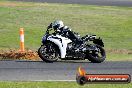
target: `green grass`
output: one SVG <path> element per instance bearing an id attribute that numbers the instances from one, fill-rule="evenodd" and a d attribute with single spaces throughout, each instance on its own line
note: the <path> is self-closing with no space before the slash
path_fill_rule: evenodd
<path id="1" fill-rule="evenodd" d="M 107 53 L 107 55 L 106 60 L 109 61 L 132 61 L 132 54 L 117 54 L 111 53 Z"/>
<path id="2" fill-rule="evenodd" d="M 105 45 L 105 49 L 120 49 L 132 50 L 132 7 L 126 7 L 106 6 L 101 6 L 87 5 L 67 4 L 56 4 L 42 3 L 22 2 L 1 1 L 0 2 L 0 49 L 5 49 L 14 48 L 18 49 L 19 47 L 19 28 L 22 27 L 25 29 L 25 47 L 30 49 L 37 50 L 41 44 L 41 38 L 43 35 L 45 31 L 47 26 L 52 22 L 57 19 L 60 19 L 64 21 L 65 25 L 69 26 L 74 31 L 79 32 L 81 36 L 88 34 L 95 34 L 103 38 Z M 131 55 L 121 54 L 127 59 L 131 59 L 132 53 Z M 116 56 L 117 55 L 111 54 L 111 56 L 108 52 L 108 57 L 109 59 L 112 55 Z"/>
<path id="3" fill-rule="evenodd" d="M 3 88 L 131 88 L 132 86 L 131 82 L 130 84 L 87 84 L 83 86 L 81 86 L 74 82 L 0 82 L 0 87 Z"/>

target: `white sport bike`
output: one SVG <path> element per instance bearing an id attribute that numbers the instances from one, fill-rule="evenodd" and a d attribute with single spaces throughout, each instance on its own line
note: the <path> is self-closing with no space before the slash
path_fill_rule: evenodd
<path id="1" fill-rule="evenodd" d="M 105 50 L 101 47 L 104 47 L 104 42 L 103 44 L 102 39 L 98 38 L 96 38 L 96 35 L 87 35 L 83 37 L 81 37 L 81 38 L 83 42 L 82 44 L 78 45 L 70 40 L 67 36 L 59 34 L 55 32 L 54 33 L 50 33 L 51 29 L 47 29 L 46 33 L 45 34 L 42 38 L 42 43 L 41 47 L 38 50 L 38 54 L 41 59 L 46 62 L 54 62 L 60 59 L 61 60 L 83 60 L 87 59 L 92 62 L 95 63 L 100 63 L 104 61 L 106 57 Z M 78 35 L 79 34 L 74 34 L 77 36 L 80 38 Z"/>

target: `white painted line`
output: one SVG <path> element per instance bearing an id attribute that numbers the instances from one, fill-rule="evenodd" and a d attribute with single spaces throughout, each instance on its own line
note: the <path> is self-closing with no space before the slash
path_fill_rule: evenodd
<path id="1" fill-rule="evenodd" d="M 0 80 L 0 82 L 3 81 L 8 81 L 21 82 L 76 82 L 76 80 Z"/>
<path id="2" fill-rule="evenodd" d="M 41 81 L 48 82 L 58 82 L 56 81 L 62 82 L 60 81 L 65 82 L 75 82 L 77 80 L 32 80 L 30 81 L 35 81 L 40 82 L 38 81 L 43 82 Z"/>

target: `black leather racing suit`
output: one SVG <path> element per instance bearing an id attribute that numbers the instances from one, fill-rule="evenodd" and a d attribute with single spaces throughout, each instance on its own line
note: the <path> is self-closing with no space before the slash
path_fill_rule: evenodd
<path id="1" fill-rule="evenodd" d="M 83 43 L 82 39 L 81 39 L 79 35 L 78 37 L 78 34 L 72 31 L 67 27 L 63 27 L 57 30 L 59 30 L 58 34 L 59 32 L 61 35 L 66 37 L 72 40 L 75 44 L 79 45 Z"/>

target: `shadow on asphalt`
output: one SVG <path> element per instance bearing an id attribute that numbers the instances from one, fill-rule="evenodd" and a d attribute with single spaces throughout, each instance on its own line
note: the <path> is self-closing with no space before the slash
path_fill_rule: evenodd
<path id="1" fill-rule="evenodd" d="M 92 63 L 88 61 L 83 61 L 81 60 L 82 61 L 77 60 L 79 61 L 75 60 L 76 61 L 70 60 L 66 60 L 68 61 L 62 61 L 50 62 L 51 63 Z M 14 62 L 37 62 L 46 63 L 48 62 L 40 61 L 33 61 L 23 60 L 19 60 Z"/>

